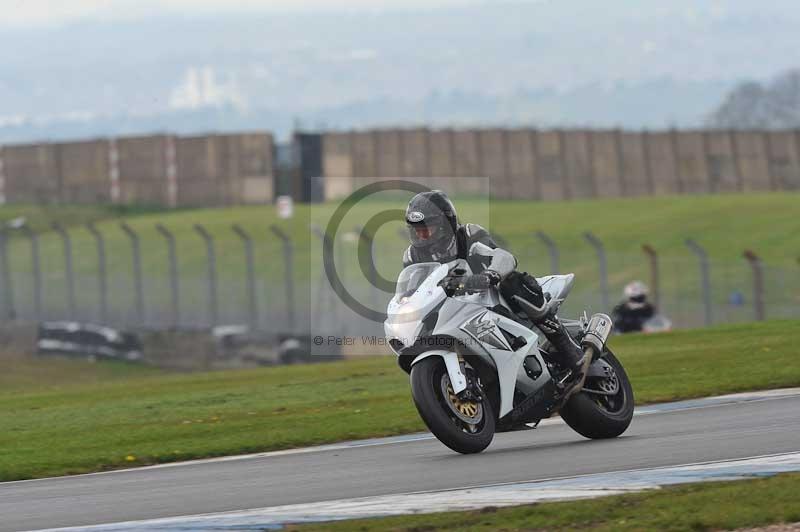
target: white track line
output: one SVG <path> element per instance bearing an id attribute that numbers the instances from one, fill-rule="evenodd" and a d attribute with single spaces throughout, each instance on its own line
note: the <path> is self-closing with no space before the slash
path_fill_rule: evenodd
<path id="1" fill-rule="evenodd" d="M 239 511 L 127 522 L 93 526 L 52 529 L 48 532 L 74 532 L 81 529 L 90 532 L 139 532 L 156 529 L 163 532 L 185 532 L 189 530 L 261 530 L 291 523 L 314 522 L 421 513 L 473 510 L 488 506 L 508 506 L 549 501 L 591 498 L 656 488 L 674 484 L 718 480 L 734 480 L 794 471 L 800 471 L 800 452 L 794 452 L 745 458 L 653 468 L 646 468 L 535 481 L 476 486 L 444 490 L 355 498 L 306 504 L 288 505 Z"/>
<path id="2" fill-rule="evenodd" d="M 299 454 L 338 451 L 368 447 L 401 444 L 436 439 L 429 433 L 425 432 L 389 437 L 350 441 L 316 446 L 275 451 L 184 461 L 76 475 L 6 482 L 0 484 L 2 486 L 24 483 L 40 482 L 103 475 L 125 474 L 156 469 L 193 466 L 205 464 L 276 457 Z M 643 406 L 635 409 L 635 416 L 662 414 L 692 410 L 727 406 L 735 404 L 776 400 L 800 396 L 800 388 L 785 388 L 771 390 L 733 394 Z M 542 427 L 564 423 L 560 417 L 543 420 L 538 426 Z"/>

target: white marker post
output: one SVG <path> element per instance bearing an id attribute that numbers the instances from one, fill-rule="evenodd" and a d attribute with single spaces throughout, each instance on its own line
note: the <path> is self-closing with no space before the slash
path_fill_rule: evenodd
<path id="1" fill-rule="evenodd" d="M 6 205 L 6 181 L 4 164 L 3 155 L 3 146 L 0 146 L 0 205 Z"/>
<path id="2" fill-rule="evenodd" d="M 175 141 L 174 136 L 166 136 L 165 145 L 166 173 L 167 187 L 168 203 L 171 208 L 177 207 L 177 194 L 178 190 L 177 177 L 177 167 Z"/>
<path id="3" fill-rule="evenodd" d="M 117 146 L 116 139 L 112 138 L 108 140 L 109 183 L 110 187 L 109 192 L 111 202 L 115 204 L 120 202 L 121 198 L 119 161 L 119 154 Z"/>
<path id="4" fill-rule="evenodd" d="M 276 201 L 277 214 L 278 218 L 283 219 L 290 219 L 293 215 L 293 200 L 291 196 L 282 195 L 277 198 Z"/>

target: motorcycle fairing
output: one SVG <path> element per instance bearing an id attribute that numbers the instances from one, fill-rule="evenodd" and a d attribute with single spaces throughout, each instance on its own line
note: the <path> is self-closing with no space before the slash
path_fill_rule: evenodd
<path id="1" fill-rule="evenodd" d="M 538 335 L 526 327 L 481 306 L 449 298 L 443 304 L 439 311 L 439 318 L 432 334 L 452 337 L 459 341 L 469 353 L 479 356 L 496 368 L 500 390 L 500 406 L 499 417 L 503 417 L 513 409 L 514 392 L 518 385 L 527 393 L 544 385 L 551 378 L 546 366 L 538 350 Z M 522 336 L 526 343 L 514 352 L 507 343 L 499 348 L 492 345 L 493 339 L 498 337 L 505 338 L 497 327 L 501 327 L 514 336 Z M 531 379 L 525 372 L 522 365 L 527 356 L 536 356 L 543 370 L 536 380 Z M 483 334 L 479 336 L 472 333 L 473 324 L 479 328 Z"/>

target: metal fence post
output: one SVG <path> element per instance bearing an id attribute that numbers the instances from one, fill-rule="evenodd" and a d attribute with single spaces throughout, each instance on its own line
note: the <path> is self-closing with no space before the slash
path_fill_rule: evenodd
<path id="1" fill-rule="evenodd" d="M 709 326 L 713 323 L 712 302 L 710 275 L 710 268 L 708 256 L 704 248 L 703 248 L 692 239 L 686 239 L 685 244 L 696 256 L 699 262 L 705 313 L 705 325 Z"/>
<path id="2" fill-rule="evenodd" d="M 173 329 L 177 329 L 180 325 L 180 299 L 176 245 L 174 236 L 166 227 L 161 224 L 156 224 L 155 228 L 159 234 L 163 236 L 167 244 L 168 260 L 168 271 L 170 282 L 171 308 L 171 323 Z"/>
<path id="3" fill-rule="evenodd" d="M 766 316 L 764 298 L 764 280 L 763 263 L 756 253 L 751 250 L 745 250 L 743 253 L 744 258 L 748 261 L 752 269 L 753 279 L 753 299 L 755 319 L 759 321 L 765 320 Z"/>
<path id="4" fill-rule="evenodd" d="M 103 324 L 108 322 L 107 272 L 105 244 L 104 237 L 95 226 L 94 222 L 88 222 L 86 225 L 87 230 L 92 234 L 96 242 L 97 258 L 98 280 L 100 319 Z"/>
<path id="5" fill-rule="evenodd" d="M 144 325 L 145 320 L 144 301 L 144 294 L 141 263 L 141 249 L 139 236 L 127 223 L 123 222 L 119 225 L 122 230 L 129 238 L 131 242 L 135 297 L 135 303 L 138 325 Z"/>
<path id="6" fill-rule="evenodd" d="M 367 262 L 368 267 L 366 272 L 370 286 L 370 304 L 373 309 L 377 308 L 377 293 L 378 287 L 377 270 L 373 253 L 374 235 L 370 234 L 361 226 L 357 226 L 353 229 L 357 234 L 359 239 L 358 252 L 359 263 L 363 266 L 364 262 Z"/>
<path id="7" fill-rule="evenodd" d="M 257 329 L 259 321 L 258 313 L 256 284 L 254 260 L 253 240 L 239 225 L 234 224 L 232 227 L 233 232 L 237 234 L 242 241 L 244 247 L 246 267 L 246 274 L 249 320 L 250 329 L 253 330 Z"/>
<path id="8" fill-rule="evenodd" d="M 14 298 L 12 275 L 8 258 L 8 247 L 9 235 L 7 227 L 0 229 L 0 268 L 3 270 L 0 273 L 0 280 L 2 287 L 4 318 L 8 320 L 14 320 L 16 316 Z"/>
<path id="9" fill-rule="evenodd" d="M 210 327 L 215 327 L 218 323 L 218 298 L 216 272 L 216 257 L 213 238 L 203 225 L 196 224 L 193 229 L 203 238 L 206 246 L 207 260 L 208 290 L 209 306 L 209 317 Z"/>
<path id="10" fill-rule="evenodd" d="M 547 248 L 550 259 L 550 266 L 551 274 L 555 275 L 559 273 L 560 264 L 559 266 L 560 258 L 559 251 L 555 241 L 542 231 L 537 231 L 536 235 L 539 239 Z"/>
<path id="11" fill-rule="evenodd" d="M 602 308 L 606 310 L 610 309 L 608 278 L 607 259 L 604 246 L 601 240 L 592 233 L 590 232 L 585 232 L 584 236 L 587 241 L 595 250 L 598 259 L 599 275 L 600 279 L 601 295 Z"/>
<path id="12" fill-rule="evenodd" d="M 319 289 L 323 292 L 323 296 L 326 300 L 325 305 L 320 305 L 319 310 L 319 317 L 316 323 L 322 325 L 324 316 L 329 317 L 329 323 L 334 317 L 337 321 L 336 327 L 330 330 L 340 331 L 343 335 L 344 331 L 344 326 L 341 322 L 341 317 L 340 313 L 335 312 L 335 297 L 332 289 L 329 285 L 324 264 L 323 263 L 319 283 Z M 311 225 L 310 229 L 320 240 L 323 249 L 327 247 L 328 249 L 333 250 L 334 243 L 328 234 L 319 225 Z M 323 262 L 324 260 L 324 252 L 323 254 Z"/>
<path id="13" fill-rule="evenodd" d="M 74 284 L 74 278 L 72 252 L 72 246 L 71 239 L 66 229 L 59 222 L 54 222 L 51 227 L 59 235 L 62 240 L 64 257 L 65 271 L 65 277 L 67 296 L 67 303 L 69 315 L 69 319 L 76 319 L 76 306 Z"/>
<path id="14" fill-rule="evenodd" d="M 270 230 L 282 241 L 285 269 L 285 281 L 287 304 L 287 316 L 289 332 L 294 332 L 295 328 L 295 313 L 294 290 L 294 284 L 293 251 L 293 247 L 291 239 L 281 228 L 276 225 L 271 225 Z"/>
<path id="15" fill-rule="evenodd" d="M 648 259 L 650 271 L 650 285 L 652 289 L 654 303 L 656 308 L 660 308 L 660 275 L 658 259 L 658 255 L 655 249 L 650 244 L 643 244 L 642 249 Z"/>
<path id="16" fill-rule="evenodd" d="M 42 285 L 41 264 L 39 243 L 38 236 L 28 225 L 23 225 L 20 229 L 28 239 L 30 244 L 31 257 L 33 280 L 33 293 L 34 315 L 37 320 L 41 320 L 43 315 L 42 292 Z"/>

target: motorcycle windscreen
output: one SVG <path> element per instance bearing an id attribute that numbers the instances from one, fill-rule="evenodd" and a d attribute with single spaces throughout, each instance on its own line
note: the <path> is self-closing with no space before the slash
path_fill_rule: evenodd
<path id="1" fill-rule="evenodd" d="M 414 293 L 425 281 L 431 274 L 443 265 L 437 262 L 423 263 L 413 264 L 403 269 L 398 276 L 395 292 L 395 296 L 398 300 L 404 297 L 411 297 Z"/>
<path id="2" fill-rule="evenodd" d="M 387 338 L 400 340 L 404 345 L 412 345 L 416 340 L 422 326 L 421 320 L 446 297 L 443 291 L 438 286 L 439 281 L 447 275 L 448 269 L 447 265 L 436 263 L 421 263 L 408 266 L 399 274 L 395 295 L 390 302 L 387 309 L 387 318 L 384 324 L 384 328 Z"/>

